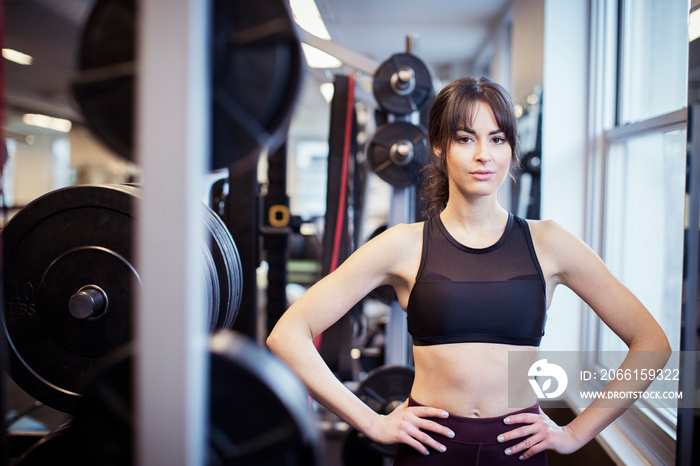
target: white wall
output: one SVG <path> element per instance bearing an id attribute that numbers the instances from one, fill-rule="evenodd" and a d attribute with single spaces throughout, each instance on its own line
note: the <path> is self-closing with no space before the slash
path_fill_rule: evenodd
<path id="1" fill-rule="evenodd" d="M 588 117 L 589 8 L 587 0 L 546 0 L 544 6 L 543 108 L 541 215 L 543 219 L 553 219 L 577 236 L 583 238 L 585 225 L 587 125 Z M 560 287 L 556 290 L 548 316 L 547 332 L 542 342 L 542 350 L 579 350 L 581 343 L 582 303 L 576 295 L 564 287 Z"/>
<path id="2" fill-rule="evenodd" d="M 41 134 L 34 137 L 30 144 L 23 142 L 18 142 L 15 147 L 16 151 L 13 155 L 14 191 L 11 195 L 14 200 L 14 205 L 22 206 L 39 196 L 51 190 L 52 182 L 51 146 L 56 135 Z"/>
<path id="3" fill-rule="evenodd" d="M 137 166 L 122 159 L 93 136 L 85 126 L 75 125 L 68 134 L 30 126 L 22 122 L 20 114 L 8 114 L 7 127 L 18 140 L 14 147 L 12 173 L 13 179 L 8 181 L 5 188 L 11 190 L 7 199 L 13 199 L 13 205 L 21 206 L 52 190 L 71 184 L 98 183 L 122 183 L 139 176 L 139 170 Z M 64 155 L 67 149 L 70 153 L 68 158 Z M 29 137 L 24 139 L 21 135 Z"/>
<path id="4" fill-rule="evenodd" d="M 76 183 L 118 183 L 127 182 L 130 176 L 136 176 L 139 171 L 135 165 L 121 158 L 103 144 L 84 126 L 75 125 L 69 134 L 71 149 L 71 167 L 76 173 Z"/>

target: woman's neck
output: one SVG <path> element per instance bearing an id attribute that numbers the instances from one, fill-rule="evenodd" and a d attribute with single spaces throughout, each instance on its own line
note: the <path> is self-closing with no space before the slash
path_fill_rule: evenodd
<path id="1" fill-rule="evenodd" d="M 475 248 L 484 248 L 495 244 L 502 235 L 507 225 L 509 214 L 495 201 L 493 205 L 481 204 L 475 205 L 470 203 L 460 204 L 448 202 L 440 217 L 444 226 L 451 235 L 462 244 Z"/>
<path id="2" fill-rule="evenodd" d="M 468 227 L 471 229 L 485 229 L 502 228 L 508 217 L 508 212 L 500 206 L 495 195 L 492 196 L 470 200 L 464 198 L 450 199 L 447 204 L 441 215 L 442 222 Z"/>

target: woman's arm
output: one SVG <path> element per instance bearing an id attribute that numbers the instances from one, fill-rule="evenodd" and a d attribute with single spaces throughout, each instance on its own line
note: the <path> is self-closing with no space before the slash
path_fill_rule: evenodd
<path id="1" fill-rule="evenodd" d="M 630 350 L 619 368 L 625 370 L 658 369 L 663 368 L 669 358 L 671 349 L 665 334 L 654 318 L 638 299 L 609 271 L 601 259 L 582 241 L 552 221 L 531 223 L 533 239 L 549 288 L 561 283 L 570 288 L 588 304 L 607 326 L 625 342 Z M 545 416 L 529 415 L 512 416 L 511 422 L 526 422 L 532 424 L 504 434 L 504 440 L 530 435 L 527 439 L 511 449 L 511 454 L 521 454 L 525 459 L 545 449 L 552 449 L 562 453 L 571 453 L 587 443 L 633 404 L 634 399 L 596 399 L 581 414 L 565 427 L 559 428 Z M 615 380 L 607 383 L 604 392 L 645 391 L 652 380 Z"/>
<path id="2" fill-rule="evenodd" d="M 288 309 L 276 325 L 267 340 L 268 347 L 299 376 L 315 399 L 359 431 L 376 441 L 384 443 L 406 443 L 424 454 L 428 452 L 427 445 L 439 451 L 442 445 L 420 430 L 424 429 L 444 435 L 449 435 L 449 429 L 421 418 L 426 417 L 447 417 L 443 410 L 432 408 L 408 408 L 405 403 L 389 416 L 378 415 L 342 384 L 329 369 L 313 345 L 313 339 L 337 321 L 353 306 L 371 291 L 381 285 L 393 285 L 399 294 L 407 293 L 410 281 L 416 273 L 420 259 L 422 228 L 418 225 L 399 225 L 388 230 L 361 247 L 335 271 L 318 282 Z"/>

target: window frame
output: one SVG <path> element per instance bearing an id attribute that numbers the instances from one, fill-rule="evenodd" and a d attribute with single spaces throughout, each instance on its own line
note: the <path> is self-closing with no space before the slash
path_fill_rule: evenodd
<path id="1" fill-rule="evenodd" d="M 591 4 L 589 136 L 590 146 L 587 170 L 586 241 L 604 258 L 605 247 L 606 163 L 611 144 L 647 134 L 687 128 L 687 107 L 637 122 L 621 125 L 621 74 L 623 47 L 624 0 L 593 0 Z M 645 406 L 644 400 L 639 400 L 609 428 L 601 433 L 602 444 L 611 456 L 620 458 L 619 450 L 628 449 L 631 442 L 636 452 L 652 464 L 671 464 L 675 463 L 676 437 L 676 417 L 669 412 Z M 586 369 L 595 370 L 602 367 L 598 361 L 601 350 L 601 321 L 589 306 L 584 306 L 582 350 L 589 355 L 583 364 Z M 591 389 L 602 389 L 602 382 L 590 382 Z M 627 445 L 623 447 L 623 436 L 627 441 Z"/>

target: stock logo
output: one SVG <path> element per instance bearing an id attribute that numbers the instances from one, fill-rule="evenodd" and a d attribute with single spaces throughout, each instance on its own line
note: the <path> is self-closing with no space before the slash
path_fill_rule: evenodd
<path id="1" fill-rule="evenodd" d="M 566 389 L 568 382 L 568 378 L 565 372 L 559 365 L 552 363 L 548 363 L 546 358 L 537 361 L 529 368 L 528 375 L 528 379 L 538 398 L 538 399 L 551 398 L 555 398 L 561 395 Z M 556 387 L 552 389 L 552 380 L 556 380 Z M 539 377 L 542 385 L 539 384 L 537 377 Z"/>

